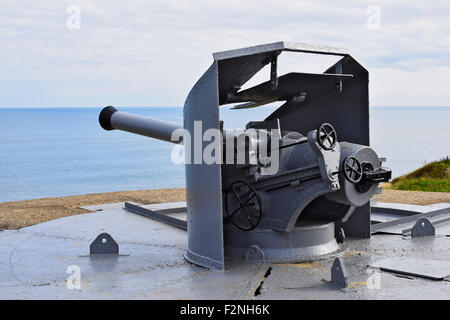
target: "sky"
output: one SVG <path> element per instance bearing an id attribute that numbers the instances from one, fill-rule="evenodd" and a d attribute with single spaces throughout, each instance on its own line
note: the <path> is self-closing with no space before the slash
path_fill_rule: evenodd
<path id="1" fill-rule="evenodd" d="M 450 1 L 372 1 L 350 0 L 346 1 L 290 0 L 227 1 L 155 0 L 102 1 L 82 0 L 0 0 L 0 107 L 98 107 L 107 105 L 124 106 L 182 106 L 190 89 L 212 62 L 212 53 L 220 51 L 279 41 L 287 41 L 343 47 L 370 71 L 370 106 L 450 106 Z M 279 62 L 280 70 L 323 72 L 331 62 L 298 54 Z"/>

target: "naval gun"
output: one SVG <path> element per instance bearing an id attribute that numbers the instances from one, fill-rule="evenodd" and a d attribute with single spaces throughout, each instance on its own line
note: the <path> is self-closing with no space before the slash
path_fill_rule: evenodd
<path id="1" fill-rule="evenodd" d="M 107 130 L 118 129 L 177 144 L 184 144 L 187 203 L 188 246 L 185 258 L 195 264 L 214 269 L 223 269 L 226 261 L 269 262 L 273 263 L 311 261 L 337 254 L 345 250 L 345 235 L 358 238 L 370 238 L 370 198 L 380 191 L 379 183 L 390 181 L 391 169 L 382 166 L 382 160 L 369 145 L 368 71 L 343 49 L 286 42 L 277 43 L 215 53 L 213 63 L 191 90 L 184 105 L 184 121 L 183 125 L 125 113 L 110 106 L 103 109 L 99 117 L 100 125 Z M 277 57 L 285 51 L 341 56 L 340 60 L 322 73 L 291 73 L 277 76 Z M 285 102 L 263 121 L 249 121 L 245 127 L 238 130 L 225 129 L 219 115 L 219 106 L 235 103 L 234 109 L 255 108 L 275 101 Z M 270 80 L 250 88 L 240 88 L 268 63 L 270 67 Z M 206 136 L 210 139 L 197 139 Z"/>

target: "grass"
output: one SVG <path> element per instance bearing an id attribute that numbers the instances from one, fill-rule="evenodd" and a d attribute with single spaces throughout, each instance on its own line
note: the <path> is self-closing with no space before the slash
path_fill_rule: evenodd
<path id="1" fill-rule="evenodd" d="M 437 192 L 450 192 L 450 160 L 448 157 L 439 161 L 435 161 L 427 164 L 420 168 L 406 175 L 396 178 L 392 182 L 392 189 L 397 190 L 422 191 Z"/>

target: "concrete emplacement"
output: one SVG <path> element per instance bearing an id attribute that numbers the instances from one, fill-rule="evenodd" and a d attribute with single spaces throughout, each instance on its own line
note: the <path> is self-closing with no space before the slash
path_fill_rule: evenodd
<path id="1" fill-rule="evenodd" d="M 450 283 L 441 278 L 450 274 L 449 236 L 406 238 L 400 234 L 374 234 L 371 239 L 347 239 L 348 250 L 341 255 L 348 279 L 348 287 L 345 291 L 329 285 L 334 258 L 330 257 L 313 262 L 272 264 L 268 263 L 228 263 L 225 271 L 211 271 L 186 262 L 183 255 L 187 248 L 187 232 L 124 210 L 121 203 L 85 207 L 96 212 L 57 219 L 18 230 L 5 230 L 0 233 L 0 299 L 255 299 L 449 299 Z M 119 245 L 119 254 L 99 254 L 89 255 L 89 246 L 98 235 L 107 232 Z M 404 259 L 411 275 L 380 271 L 380 267 L 386 258 Z M 450 203 L 439 206 L 408 206 L 383 204 L 385 211 L 404 208 L 423 212 L 445 208 L 450 209 Z M 417 261 L 438 262 L 443 270 L 432 273 L 434 280 L 416 276 L 425 271 L 432 271 L 426 262 L 419 265 Z M 184 203 L 167 203 L 140 206 L 155 211 L 187 205 Z M 185 221 L 187 212 L 166 214 Z M 381 219 L 387 214 L 378 213 L 377 219 Z M 388 268 L 399 268 L 391 262 Z M 372 264 L 377 268 L 369 268 Z"/>

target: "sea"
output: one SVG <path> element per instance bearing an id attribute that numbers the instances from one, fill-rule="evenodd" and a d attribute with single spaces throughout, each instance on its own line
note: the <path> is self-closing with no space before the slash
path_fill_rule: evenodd
<path id="1" fill-rule="evenodd" d="M 185 186 L 184 165 L 171 163 L 172 144 L 116 130 L 112 131 L 105 131 L 98 125 L 98 116 L 101 108 L 5 108 L 0 110 L 0 202 L 40 198 L 129 190 L 138 190 L 160 188 L 180 188 Z M 381 157 L 387 157 L 386 165 L 392 169 L 394 177 L 407 173 L 429 162 L 450 156 L 450 107 L 370 107 L 370 133 L 371 145 Z M 221 109 L 221 118 L 225 121 L 225 128 L 243 128 L 249 120 L 262 120 L 272 111 L 269 106 L 238 111 L 225 108 Z M 182 124 L 183 112 L 181 107 L 130 107 L 119 109 L 123 111 L 175 122 Z"/>

